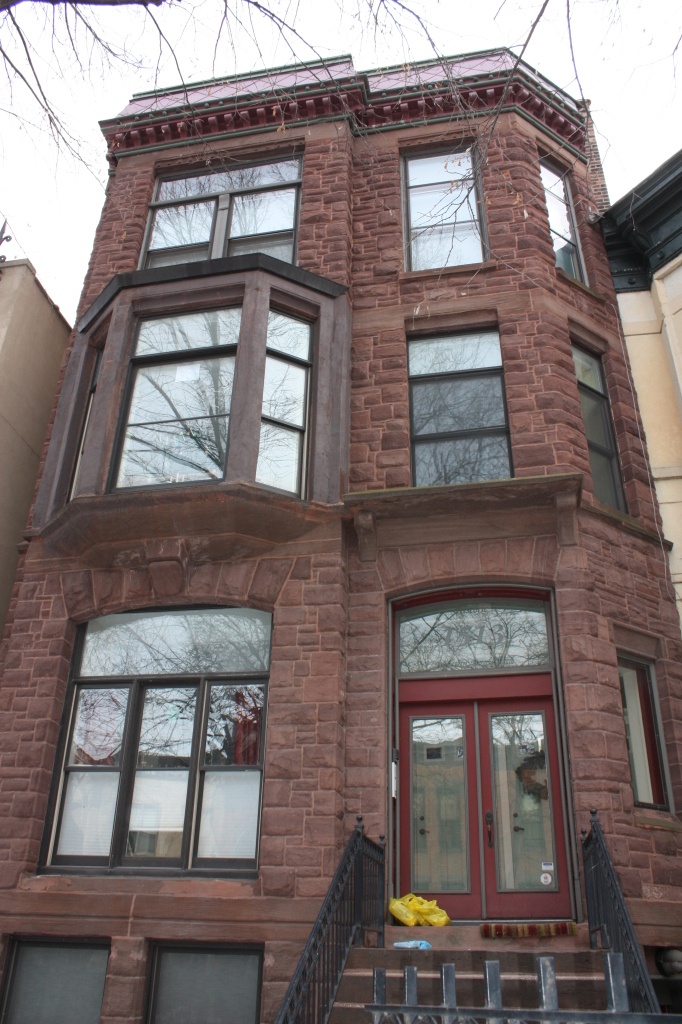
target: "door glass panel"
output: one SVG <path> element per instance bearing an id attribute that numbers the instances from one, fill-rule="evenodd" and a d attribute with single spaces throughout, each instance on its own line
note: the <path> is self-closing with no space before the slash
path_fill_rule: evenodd
<path id="1" fill-rule="evenodd" d="M 449 892 L 468 892 L 470 886 L 469 879 L 467 823 L 465 721 L 463 717 L 448 718 L 416 718 L 411 720 L 412 870 L 414 891 Z"/>
<path id="2" fill-rule="evenodd" d="M 536 713 L 493 715 L 490 719 L 493 759 L 493 795 L 495 807 L 495 843 L 498 891 L 534 890 L 539 891 L 556 891 L 556 867 L 554 860 L 553 825 L 549 797 L 549 785 L 544 714 Z"/>

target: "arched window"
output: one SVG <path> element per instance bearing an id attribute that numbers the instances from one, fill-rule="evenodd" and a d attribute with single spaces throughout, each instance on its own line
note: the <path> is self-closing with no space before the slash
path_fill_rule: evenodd
<path id="1" fill-rule="evenodd" d="M 71 713 L 62 760 L 58 799 L 50 841 L 49 864 L 117 868 L 149 867 L 255 869 L 257 862 L 271 627 L 271 614 L 251 609 L 222 608 L 122 613 L 91 621 L 85 629 L 75 656 L 70 701 Z"/>

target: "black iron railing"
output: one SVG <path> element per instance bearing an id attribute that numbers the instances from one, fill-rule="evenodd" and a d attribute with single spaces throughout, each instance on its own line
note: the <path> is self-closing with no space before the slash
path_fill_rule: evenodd
<path id="1" fill-rule="evenodd" d="M 591 949 L 597 949 L 597 935 L 601 940 L 602 948 L 622 954 L 629 1004 L 634 1012 L 646 1014 L 660 1014 L 660 1008 L 638 939 L 635 933 L 597 815 L 596 809 L 591 809 L 590 834 L 582 829 L 582 846 L 585 877 L 586 895 Z"/>
<path id="2" fill-rule="evenodd" d="M 418 972 L 415 966 L 404 967 L 404 999 L 403 1004 L 386 1004 L 386 969 L 374 968 L 374 1002 L 365 1006 L 365 1010 L 372 1013 L 373 1024 L 471 1024 L 478 1021 L 488 1024 L 506 1024 L 510 1022 L 539 1022 L 543 1024 L 662 1024 L 682 1024 L 682 1015 L 667 1015 L 663 1018 L 660 1014 L 630 1012 L 622 953 L 605 953 L 603 957 L 607 1002 L 607 1011 L 559 1009 L 554 959 L 550 957 L 536 957 L 539 1007 L 519 1009 L 503 1008 L 499 961 L 488 961 L 484 965 L 485 1008 L 457 1006 L 455 968 L 453 963 L 441 965 L 442 1002 L 440 1006 L 418 1005 L 417 988 Z"/>
<path id="3" fill-rule="evenodd" d="M 377 946 L 384 947 L 384 836 L 378 845 L 365 836 L 360 815 L 356 826 L 349 840 L 277 1016 L 274 1024 L 326 1024 L 328 1019 L 351 946 L 362 942 L 364 931 L 377 931 Z"/>

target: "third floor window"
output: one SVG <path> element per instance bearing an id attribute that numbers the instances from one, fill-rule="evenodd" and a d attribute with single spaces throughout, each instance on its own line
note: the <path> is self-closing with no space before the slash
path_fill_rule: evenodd
<path id="1" fill-rule="evenodd" d="M 147 239 L 141 267 L 150 268 L 260 252 L 290 263 L 294 262 L 301 168 L 300 158 L 295 158 L 278 162 L 158 181 L 154 202 L 150 203 L 150 217 Z"/>
<path id="2" fill-rule="evenodd" d="M 406 159 L 408 240 L 407 266 L 414 271 L 476 263 L 483 261 L 483 246 L 478 212 L 477 185 L 471 151 Z"/>
<path id="3" fill-rule="evenodd" d="M 541 174 L 548 214 L 552 242 L 555 252 L 556 266 L 575 279 L 582 282 L 584 277 L 577 240 L 577 234 L 567 175 L 557 171 L 543 162 L 541 166 Z"/>
<path id="4" fill-rule="evenodd" d="M 573 355 L 590 459 L 595 495 L 600 502 L 622 511 L 626 511 L 616 445 L 602 365 L 599 358 L 574 345 Z"/>

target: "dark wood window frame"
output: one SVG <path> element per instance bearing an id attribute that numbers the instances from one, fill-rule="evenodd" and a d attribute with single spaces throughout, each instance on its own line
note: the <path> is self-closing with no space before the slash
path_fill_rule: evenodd
<path id="1" fill-rule="evenodd" d="M 583 352 L 597 362 L 602 388 L 601 392 L 589 386 L 579 379 L 576 372 L 576 379 L 579 393 L 583 392 L 600 402 L 603 412 L 604 422 L 611 441 L 612 448 L 608 449 L 590 438 L 587 433 L 587 428 L 582 411 L 587 446 L 590 453 L 593 449 L 599 454 L 609 460 L 614 490 L 618 501 L 616 508 L 619 512 L 627 513 L 627 505 L 624 491 L 620 458 L 608 389 L 603 364 L 602 354 L 590 350 L 586 347 L 572 339 L 571 344 L 572 348 Z"/>
<path id="2" fill-rule="evenodd" d="M 72 668 L 66 692 L 38 871 L 44 873 L 199 875 L 238 877 L 258 877 L 269 684 L 269 672 L 197 674 L 84 677 L 79 676 L 86 630 L 84 626 L 78 629 L 72 661 Z M 197 686 L 197 696 L 185 810 L 181 857 L 177 859 L 127 856 L 125 849 L 137 767 L 136 762 L 146 687 L 175 688 L 181 686 Z M 69 770 L 83 770 L 83 766 L 67 766 L 67 759 L 74 725 L 79 687 L 95 689 L 129 689 L 123 736 L 117 800 L 113 823 L 109 857 L 60 856 L 56 854 L 64 804 L 65 788 L 63 783 Z M 207 772 L 242 771 L 246 769 L 261 774 L 257 820 L 256 856 L 252 859 L 197 858 L 199 840 L 204 779 Z M 264 694 L 258 763 L 246 766 L 213 766 L 205 764 L 205 749 L 209 707 L 209 686 L 214 685 L 235 685 L 239 683 L 262 686 Z M 112 771 L 108 768 L 89 767 L 88 771 Z"/>
<path id="3" fill-rule="evenodd" d="M 259 964 L 254 1022 L 243 1022 L 243 1024 L 257 1024 L 260 1020 L 264 957 L 264 946 L 247 944 L 234 945 L 222 943 L 155 942 L 151 948 L 147 997 L 147 1005 L 145 1017 L 145 1024 L 154 1024 L 154 1020 L 159 980 L 160 954 L 165 950 L 171 950 L 180 952 L 205 953 L 216 952 L 238 956 L 259 956 Z"/>
<path id="4" fill-rule="evenodd" d="M 401 177 L 402 193 L 404 266 L 407 273 L 419 273 L 450 272 L 459 270 L 459 265 L 413 271 L 412 266 L 410 192 L 408 163 L 414 159 L 443 156 L 453 156 L 471 150 L 472 175 L 473 183 L 472 193 L 477 216 L 482 252 L 480 263 L 492 259 L 487 226 L 487 221 L 479 149 L 473 141 L 459 139 L 453 141 L 451 147 L 439 145 L 433 148 L 425 147 L 419 150 L 406 150 L 401 153 Z"/>
<path id="5" fill-rule="evenodd" d="M 207 247 L 206 260 L 221 258 L 228 253 L 235 197 L 258 193 L 294 189 L 296 193 L 292 231 L 292 265 L 296 265 L 297 257 L 298 228 L 300 217 L 303 154 L 295 152 L 256 160 L 235 163 L 226 169 L 237 171 L 283 162 L 296 160 L 299 164 L 299 173 L 296 179 L 286 182 L 243 187 L 229 191 L 216 191 L 178 199 L 159 200 L 158 196 L 162 183 L 205 176 L 209 173 L 220 174 L 220 168 L 210 170 L 193 168 L 166 174 L 160 173 L 154 186 L 154 197 L 150 203 L 146 230 L 138 269 L 147 269 L 152 252 L 167 253 L 187 253 Z M 149 248 L 153 234 L 156 210 L 213 201 L 214 205 L 208 242 L 155 250 Z M 257 238 L 270 241 L 290 232 L 276 232 L 259 235 L 239 236 L 240 239 Z"/>
<path id="6" fill-rule="evenodd" d="M 481 436 L 506 436 L 509 465 L 509 478 L 514 478 L 514 468 L 503 362 L 497 367 L 433 374 L 409 375 L 409 354 L 408 356 L 409 413 L 410 419 L 410 447 L 412 486 L 417 486 L 415 479 L 415 448 L 418 443 L 445 440 L 455 440 Z M 469 380 L 498 377 L 501 382 L 501 386 L 504 417 L 504 427 L 480 428 L 451 432 L 416 435 L 414 427 L 412 389 L 414 381 L 439 381 L 455 379 Z M 408 335 L 407 342 L 425 340 L 436 340 L 441 337 L 453 337 L 476 333 L 476 327 L 468 330 L 457 329 L 451 332 L 441 331 L 437 334 L 421 335 Z M 500 333 L 496 328 L 482 327 L 480 333 Z M 443 486 L 458 486 L 455 484 Z"/>
<path id="7" fill-rule="evenodd" d="M 662 731 L 653 666 L 651 662 L 633 658 L 631 655 L 618 655 L 618 666 L 635 671 L 637 675 L 638 691 L 644 736 L 648 768 L 652 790 L 658 789 L 663 799 L 659 802 L 645 802 L 635 799 L 635 806 L 667 812 L 671 812 L 670 785 L 667 769 L 667 761 Z M 624 716 L 627 708 L 623 683 L 621 679 L 621 694 Z M 632 755 L 628 739 L 628 757 L 632 774 Z M 647 705 L 643 710 L 641 706 L 642 691 L 646 698 Z M 633 794 L 636 792 L 633 779 Z"/>

